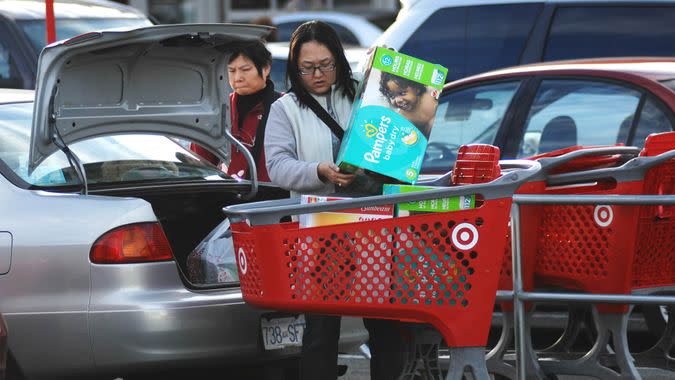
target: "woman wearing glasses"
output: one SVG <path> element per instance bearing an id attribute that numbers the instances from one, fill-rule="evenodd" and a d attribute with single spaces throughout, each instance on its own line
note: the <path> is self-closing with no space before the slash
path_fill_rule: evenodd
<path id="1" fill-rule="evenodd" d="M 263 145 L 264 131 L 271 104 L 280 97 L 280 93 L 276 92 L 273 84 L 269 77 L 272 62 L 271 55 L 261 40 L 235 42 L 228 51 L 230 55 L 227 68 L 228 72 L 228 82 L 233 91 L 230 97 L 230 114 L 233 135 L 249 149 L 256 163 L 258 179 L 267 182 L 271 181 L 267 172 Z M 230 162 L 227 166 L 227 173 L 233 177 L 244 178 L 249 178 L 249 169 L 244 154 L 232 145 Z M 191 149 L 217 166 L 219 161 L 216 156 L 197 144 L 191 144 Z"/>
<path id="2" fill-rule="evenodd" d="M 351 70 L 336 32 L 327 24 L 317 21 L 310 21 L 299 26 L 291 37 L 286 77 L 290 85 L 290 91 L 274 103 L 271 108 L 265 135 L 265 148 L 268 172 L 273 183 L 292 192 L 291 196 L 302 194 L 324 194 L 352 192 L 364 193 L 364 184 L 374 182 L 366 180 L 363 174 L 342 173 L 335 163 L 343 132 L 347 127 L 357 85 L 352 78 Z M 303 341 L 300 368 L 300 379 L 307 380 L 337 378 L 337 359 L 340 328 L 340 317 L 307 314 Z M 398 321 L 364 319 L 364 323 L 370 334 L 369 344 L 371 352 L 371 379 L 397 379 L 401 373 L 407 352 Z"/>

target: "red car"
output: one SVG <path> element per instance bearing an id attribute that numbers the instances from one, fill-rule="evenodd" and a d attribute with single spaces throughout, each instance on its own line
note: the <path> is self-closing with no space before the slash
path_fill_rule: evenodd
<path id="1" fill-rule="evenodd" d="M 503 158 L 523 158 L 575 145 L 611 145 L 619 143 L 641 147 L 649 133 L 672 131 L 675 120 L 675 59 L 658 58 L 598 59 L 552 62 L 503 69 L 448 83 L 441 96 L 422 171 L 429 174 L 445 172 L 451 168 L 459 146 L 472 143 L 487 143 L 500 147 Z"/>
<path id="2" fill-rule="evenodd" d="M 648 134 L 673 131 L 675 123 L 675 58 L 605 58 L 541 63 L 497 70 L 448 83 L 441 95 L 422 170 L 422 174 L 444 173 L 452 168 L 459 146 L 474 143 L 492 144 L 501 148 L 501 158 L 526 158 L 576 145 L 589 146 L 621 144 L 642 147 Z M 637 352 L 647 349 L 665 330 L 666 322 L 675 318 L 675 308 L 643 305 L 637 308 L 643 314 L 631 316 L 631 349 Z M 541 329 L 532 336 L 538 345 L 544 347 L 556 340 L 547 340 L 565 326 L 566 317 L 561 307 L 548 305 L 550 313 L 535 314 L 530 326 Z"/>

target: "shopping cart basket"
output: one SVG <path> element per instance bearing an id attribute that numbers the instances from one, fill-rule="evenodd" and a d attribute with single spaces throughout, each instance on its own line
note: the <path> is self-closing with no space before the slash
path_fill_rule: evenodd
<path id="1" fill-rule="evenodd" d="M 542 167 L 538 176 L 519 188 L 516 194 L 544 194 L 547 188 L 546 179 L 550 174 L 576 172 L 598 168 L 611 167 L 623 163 L 639 154 L 639 148 L 619 146 L 589 147 L 575 146 L 528 158 L 540 162 Z M 487 355 L 488 368 L 490 372 L 510 378 L 516 378 L 515 363 L 503 359 L 513 341 L 514 329 L 513 304 L 509 301 L 500 302 L 502 314 L 502 332 L 497 344 Z M 536 245 L 528 245 L 522 248 L 521 259 L 523 289 L 527 291 L 533 290 L 534 282 Z M 498 289 L 508 291 L 513 290 L 511 236 L 508 230 L 507 235 L 507 241 L 504 248 L 504 259 L 501 268 Z M 541 222 L 542 208 L 538 206 L 520 206 L 522 230 L 528 232 L 537 231 Z M 570 339 L 565 335 L 573 335 L 576 330 L 574 309 L 571 309 L 568 327 L 560 338 L 559 343 Z M 528 364 L 527 372 L 543 374 L 535 361 L 531 360 Z M 525 319 L 531 320 L 532 305 L 527 304 Z M 528 338 L 526 348 L 530 353 L 529 358 L 535 358 Z M 556 350 L 553 346 L 550 350 Z"/>
<path id="2" fill-rule="evenodd" d="M 630 294 L 639 288 L 641 292 L 674 290 L 675 225 L 670 207 L 648 206 L 591 205 L 541 205 L 537 215 L 522 215 L 526 218 L 535 218 L 521 224 L 525 238 L 522 247 L 523 257 L 534 257 L 534 286 L 539 287 L 554 287 L 594 294 Z M 628 195 L 673 194 L 675 174 L 675 132 L 649 136 L 641 155 L 618 167 L 548 175 L 545 188 L 540 194 L 557 195 Z M 545 373 L 583 375 L 604 378 L 640 378 L 629 351 L 626 333 L 629 307 L 625 305 L 596 305 L 593 316 L 599 332 L 595 344 L 589 353 L 577 360 L 564 360 L 553 357 L 538 361 Z M 610 339 L 613 344 L 612 367 L 616 367 L 616 371 L 601 363 L 601 356 Z"/>
<path id="3" fill-rule="evenodd" d="M 304 312 L 392 319 L 430 323 L 441 333 L 449 347 L 458 349 L 453 357 L 461 368 L 451 369 L 447 378 L 460 378 L 467 365 L 481 378 L 488 378 L 484 362 L 484 350 L 489 330 L 512 195 L 518 187 L 536 174 L 540 166 L 536 161 L 500 161 L 503 173 L 497 180 L 482 184 L 449 187 L 413 193 L 369 197 L 301 205 L 299 199 L 261 202 L 227 207 L 223 210 L 231 220 L 235 250 L 237 256 L 242 292 L 246 302 L 260 307 L 294 312 Z M 302 228 L 295 222 L 279 223 L 283 216 L 365 207 L 474 194 L 481 199 L 480 206 L 474 209 L 318 227 Z"/>

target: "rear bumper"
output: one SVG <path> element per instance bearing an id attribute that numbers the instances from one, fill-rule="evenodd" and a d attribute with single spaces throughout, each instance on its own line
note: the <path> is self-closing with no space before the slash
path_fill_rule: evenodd
<path id="1" fill-rule="evenodd" d="M 145 280 L 130 278 L 131 273 L 122 265 L 117 268 L 92 268 L 99 273 L 91 275 L 95 282 L 93 289 L 89 315 L 91 338 L 96 367 L 100 369 L 118 368 L 133 368 L 171 365 L 186 366 L 211 362 L 215 365 L 241 364 L 284 359 L 299 356 L 299 348 L 289 348 L 267 351 L 263 347 L 259 322 L 261 315 L 269 311 L 254 308 L 244 303 L 239 288 L 234 288 L 200 292 L 187 290 L 179 280 L 175 263 L 147 264 Z M 368 335 L 360 319 L 346 318 L 343 323 L 340 349 L 344 352 L 352 351 L 367 340 Z M 132 286 L 134 281 L 140 281 L 139 286 Z"/>

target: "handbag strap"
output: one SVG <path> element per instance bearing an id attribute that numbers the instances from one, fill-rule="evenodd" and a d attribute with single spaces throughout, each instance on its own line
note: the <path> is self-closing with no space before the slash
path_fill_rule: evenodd
<path id="1" fill-rule="evenodd" d="M 331 117 L 329 113 L 310 95 L 307 100 L 307 104 L 310 109 L 330 128 L 333 134 L 341 141 L 344 135 L 344 131 L 333 117 Z"/>

